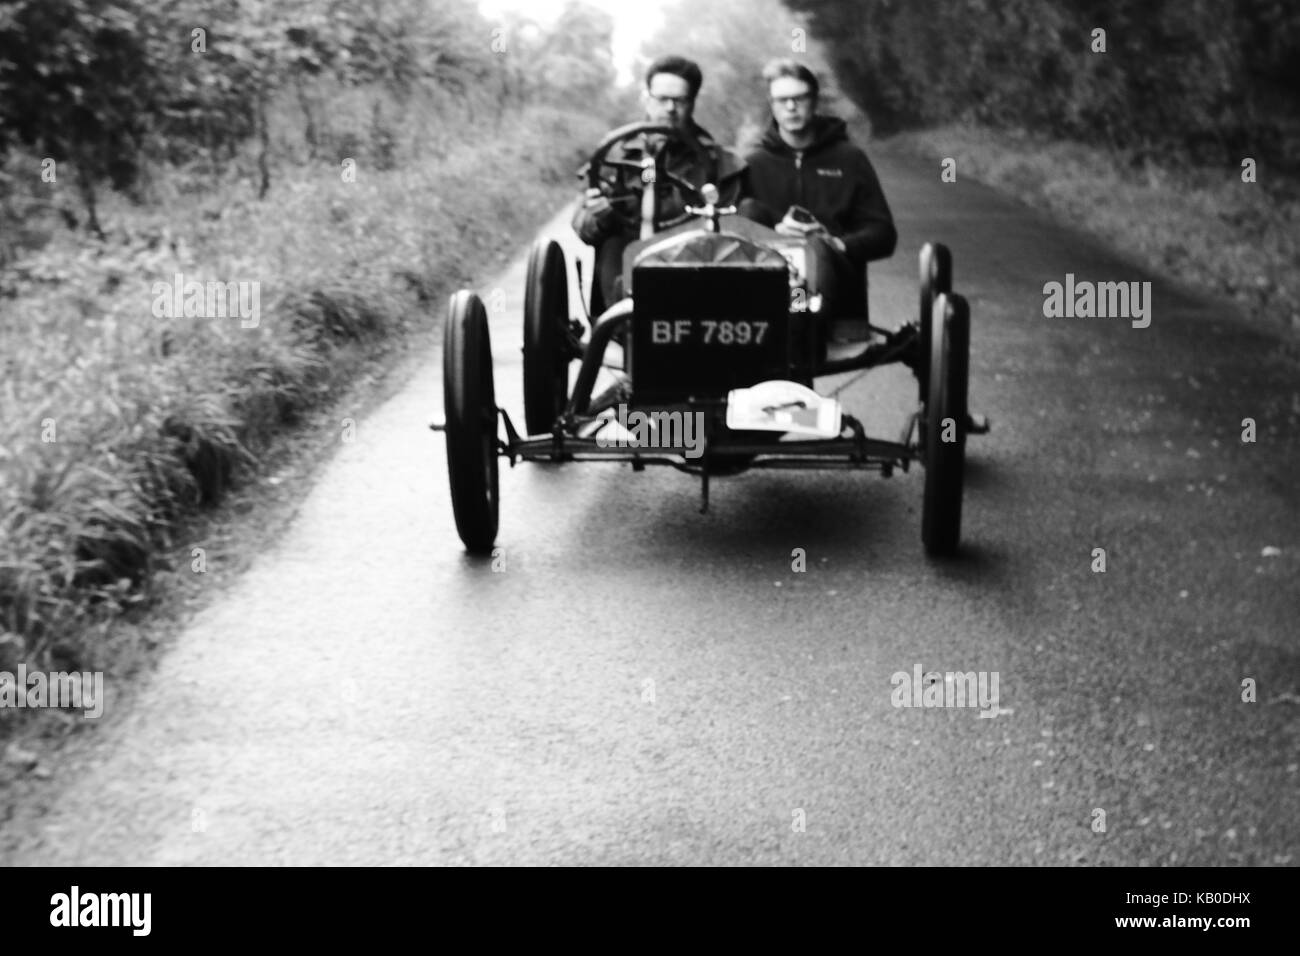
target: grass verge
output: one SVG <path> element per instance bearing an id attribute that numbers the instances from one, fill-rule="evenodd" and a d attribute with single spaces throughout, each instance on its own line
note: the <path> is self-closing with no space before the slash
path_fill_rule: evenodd
<path id="1" fill-rule="evenodd" d="M 438 156 L 384 172 L 360 168 L 353 183 L 327 162 L 280 170 L 268 196 L 259 202 L 246 181 L 190 192 L 183 176 L 164 176 L 153 185 L 159 201 L 142 208 L 108 196 L 100 212 L 109 237 L 104 243 L 61 231 L 40 251 L 19 258 L 0 274 L 0 346 L 0 670 L 117 670 L 110 633 L 123 611 L 147 604 L 155 577 L 199 558 L 177 544 L 176 530 L 238 486 L 305 416 L 329 404 L 359 375 L 382 369 L 404 342 L 438 322 L 447 292 L 474 279 L 496 254 L 512 247 L 575 193 L 574 169 L 605 128 L 599 117 L 541 109 L 501 124 L 499 135 L 444 147 Z M 201 315 L 158 315 L 178 276 L 201 283 L 244 283 L 258 290 L 258 317 L 222 316 L 206 302 Z M 0 708 L 0 723 L 15 713 Z"/>
<path id="2" fill-rule="evenodd" d="M 1242 168 L 1193 168 L 1134 161 L 1130 156 L 1082 143 L 1053 141 L 1018 132 L 957 125 L 896 136 L 893 141 L 908 150 L 937 158 L 955 158 L 957 175 L 971 177 L 1090 232 L 1154 270 L 1211 293 L 1232 297 L 1261 319 L 1275 321 L 1294 336 L 1300 332 L 1300 182 L 1275 180 L 1268 169 L 1256 170 L 1257 183 L 1242 182 Z"/>

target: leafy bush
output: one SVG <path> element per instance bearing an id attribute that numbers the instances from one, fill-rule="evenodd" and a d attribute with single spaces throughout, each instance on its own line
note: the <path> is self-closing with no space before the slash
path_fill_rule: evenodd
<path id="1" fill-rule="evenodd" d="M 0 261 L 0 670 L 22 660 L 102 667 L 101 641 L 115 613 L 146 600 L 152 570 L 171 559 L 175 531 L 194 510 L 217 502 L 307 410 L 327 404 L 358 371 L 378 366 L 409 334 L 429 328 L 447 292 L 480 277 L 486 259 L 508 248 L 573 194 L 579 159 L 604 131 L 607 91 L 582 86 L 584 100 L 556 94 L 548 59 L 490 47 L 494 29 L 470 0 L 384 0 L 361 8 L 341 0 L 220 0 L 154 5 L 142 0 L 12 0 L 0 6 L 0 208 L 6 219 Z M 247 329 L 236 319 L 155 316 L 153 286 L 179 274 L 188 279 L 258 283 L 262 321 Z M 532 41 L 579 61 L 581 43 L 539 32 Z M 600 66 L 586 68 L 581 84 L 606 81 Z M 55 159 L 58 176 L 42 179 L 42 159 Z M 343 159 L 355 160 L 354 177 L 340 176 Z M 65 230 L 87 222 L 96 239 Z M 70 183 L 86 208 L 68 201 Z"/>
<path id="2" fill-rule="evenodd" d="M 1268 0 L 987 0 L 956 4 L 942 0 L 784 0 L 790 8 L 807 13 L 815 33 L 826 43 L 845 87 L 882 131 L 967 120 L 1005 129 L 1019 128 L 1131 150 L 1138 156 L 1236 164 L 1245 155 L 1295 167 L 1294 140 L 1300 108 L 1300 7 Z M 1093 52 L 1093 29 L 1105 29 L 1105 53 Z"/>

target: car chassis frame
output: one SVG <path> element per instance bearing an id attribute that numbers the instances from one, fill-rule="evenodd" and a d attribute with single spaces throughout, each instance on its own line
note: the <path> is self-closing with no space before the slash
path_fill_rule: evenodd
<path id="1" fill-rule="evenodd" d="M 826 470 L 830 469 L 873 470 L 888 478 L 897 467 L 907 473 L 912 462 L 923 458 L 923 449 L 915 438 L 920 409 L 912 412 L 898 441 L 869 437 L 859 419 L 845 412 L 842 421 L 852 434 L 848 437 L 795 439 L 772 442 L 737 440 L 719 419 L 726 406 L 725 400 L 687 396 L 684 404 L 689 411 L 701 411 L 706 426 L 699 463 L 692 463 L 684 454 L 664 449 L 611 446 L 581 431 L 602 422 L 601 413 L 618 404 L 618 395 L 608 395 L 592 404 L 593 389 L 607 350 L 615 335 L 631 321 L 634 312 L 626 298 L 608 308 L 593 324 L 587 345 L 571 340 L 571 346 L 582 357 L 571 397 L 549 435 L 531 436 L 519 433 L 505 407 L 498 410 L 507 439 L 498 441 L 498 451 L 513 467 L 520 461 L 576 462 L 581 461 L 629 462 L 638 471 L 649 465 L 666 465 L 701 477 L 701 513 L 708 512 L 711 466 L 717 456 L 747 458 L 745 468 Z M 821 375 L 866 370 L 897 362 L 900 358 L 870 353 L 838 361 Z M 869 326 L 872 332 L 888 334 L 887 330 Z"/>

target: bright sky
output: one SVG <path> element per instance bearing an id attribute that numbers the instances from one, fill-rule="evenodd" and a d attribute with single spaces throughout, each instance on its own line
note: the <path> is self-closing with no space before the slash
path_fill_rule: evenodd
<path id="1" fill-rule="evenodd" d="M 672 4 L 671 0 L 584 0 L 590 5 L 607 11 L 614 19 L 613 56 L 620 83 L 633 79 L 631 67 L 643 39 L 661 24 L 663 8 Z M 479 0 L 479 9 L 489 18 L 505 10 L 515 10 L 542 24 L 549 24 L 555 20 L 566 4 L 566 0 Z"/>

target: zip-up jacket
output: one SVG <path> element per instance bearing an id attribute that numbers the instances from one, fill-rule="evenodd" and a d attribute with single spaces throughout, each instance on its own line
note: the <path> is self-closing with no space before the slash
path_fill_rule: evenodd
<path id="1" fill-rule="evenodd" d="M 718 144 L 706 130 L 691 122 L 690 136 L 680 141 L 670 141 L 664 145 L 666 169 L 699 188 L 710 181 L 716 185 L 720 194 L 719 205 L 734 204 L 745 192 L 745 165 L 736 154 Z M 580 205 L 571 224 L 584 243 L 598 245 L 612 235 L 621 233 L 635 239 L 639 229 L 642 182 L 638 169 L 605 165 L 601 175 L 613 207 L 600 215 L 592 214 Z M 640 164 L 648 147 L 646 135 L 642 134 L 613 147 L 608 154 L 608 159 Z M 684 213 L 684 205 L 680 193 L 667 183 L 657 185 L 660 218 L 666 220 Z"/>
<path id="2" fill-rule="evenodd" d="M 746 158 L 751 195 L 781 218 L 792 204 L 804 207 L 835 236 L 844 241 L 848 258 L 859 266 L 892 255 L 898 238 L 895 225 L 876 173 L 865 153 L 849 141 L 845 122 L 837 117 L 817 116 L 813 120 L 813 142 L 804 150 L 796 152 L 781 138 L 775 120 L 771 123 L 758 148 Z"/>

